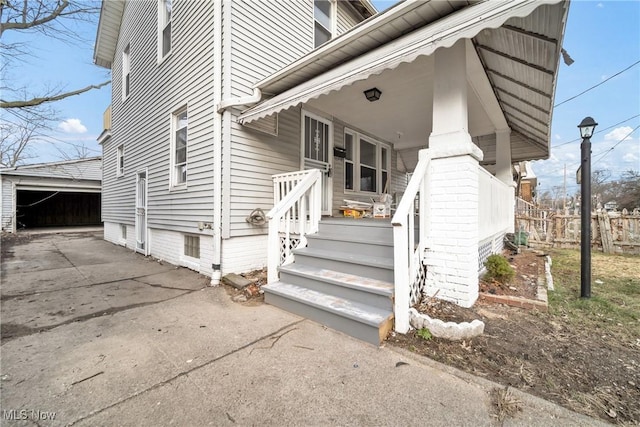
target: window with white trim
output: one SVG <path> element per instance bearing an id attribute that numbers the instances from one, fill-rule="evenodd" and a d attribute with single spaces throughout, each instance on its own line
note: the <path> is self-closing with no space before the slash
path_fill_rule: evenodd
<path id="1" fill-rule="evenodd" d="M 200 237 L 192 235 L 184 235 L 184 255 L 193 258 L 200 259 Z"/>
<path id="2" fill-rule="evenodd" d="M 335 20 L 334 13 L 334 9 L 335 5 L 333 1 L 329 0 L 314 0 L 314 49 L 331 39 L 333 35 L 333 24 Z"/>
<path id="3" fill-rule="evenodd" d="M 188 116 L 187 109 L 185 108 L 172 115 L 172 136 L 171 141 L 172 151 L 171 153 L 172 185 L 176 186 L 181 185 L 185 185 L 187 181 L 187 156 L 188 134 Z"/>
<path id="4" fill-rule="evenodd" d="M 389 183 L 388 183 L 390 167 L 390 149 L 387 145 L 374 140 L 368 137 L 349 130 L 345 130 L 344 139 L 345 148 L 344 171 L 344 187 L 345 191 L 372 193 L 378 194 L 389 191 Z"/>
<path id="5" fill-rule="evenodd" d="M 121 177 L 124 173 L 124 145 L 121 145 L 117 147 L 117 156 L 116 162 L 117 160 L 116 169 L 116 175 Z"/>
<path id="6" fill-rule="evenodd" d="M 171 24 L 172 4 L 173 0 L 158 0 L 158 57 L 160 61 L 171 52 Z"/>
<path id="7" fill-rule="evenodd" d="M 128 44 L 123 51 L 122 58 L 122 101 L 126 100 L 129 95 L 130 91 L 130 45 Z"/>

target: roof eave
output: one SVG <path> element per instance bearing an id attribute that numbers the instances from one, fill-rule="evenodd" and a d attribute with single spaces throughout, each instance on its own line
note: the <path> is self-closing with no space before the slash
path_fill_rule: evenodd
<path id="1" fill-rule="evenodd" d="M 115 52 L 124 6 L 126 0 L 102 0 L 101 9 L 94 49 L 93 59 L 95 64 L 102 67 L 110 69 Z M 111 31 L 106 31 L 107 22 L 113 23 L 115 27 L 112 26 Z"/>

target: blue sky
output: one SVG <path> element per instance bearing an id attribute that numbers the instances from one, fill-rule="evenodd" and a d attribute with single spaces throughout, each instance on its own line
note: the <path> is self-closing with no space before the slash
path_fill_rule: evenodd
<path id="1" fill-rule="evenodd" d="M 606 169 L 612 171 L 612 178 L 629 169 L 640 171 L 640 129 L 633 130 L 640 125 L 640 63 L 587 93 L 555 108 L 552 126 L 552 151 L 550 160 L 534 162 L 534 169 L 539 178 L 539 193 L 562 185 L 564 164 L 567 168 L 567 190 L 570 195 L 579 190 L 575 182 L 575 172 L 579 164 L 580 141 L 577 126 L 585 116 L 592 116 L 599 124 L 593 139 L 593 170 Z M 561 63 L 556 95 L 557 104 L 609 78 L 640 60 L 640 1 L 572 1 L 563 47 L 576 62 L 570 66 Z M 80 29 L 88 40 L 82 47 L 73 46 L 32 34 L 24 36 L 34 53 L 30 61 L 6 73 L 4 78 L 31 88 L 35 92 L 44 87 L 63 87 L 70 90 L 101 82 L 109 78 L 108 71 L 92 64 L 96 26 L 85 25 Z M 100 147 L 95 140 L 102 131 L 102 114 L 110 102 L 110 87 L 94 90 L 56 103 L 61 119 L 47 141 L 38 143 L 29 162 L 52 161 L 62 159 L 54 145 L 71 148 L 71 144 L 86 144 L 91 154 L 100 155 Z M 381 10 L 393 5 L 395 1 L 380 0 L 372 2 Z M 9 34 L 5 34 L 6 42 L 12 41 Z"/>

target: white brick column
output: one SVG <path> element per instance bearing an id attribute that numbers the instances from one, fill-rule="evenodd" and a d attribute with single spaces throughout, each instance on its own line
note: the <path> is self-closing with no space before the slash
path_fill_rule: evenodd
<path id="1" fill-rule="evenodd" d="M 496 177 L 506 184 L 510 186 L 511 190 L 511 199 L 513 202 L 511 208 L 509 221 L 510 227 L 508 232 L 514 232 L 515 228 L 515 190 L 517 184 L 513 181 L 511 148 L 510 137 L 510 129 L 501 129 L 496 131 Z"/>
<path id="2" fill-rule="evenodd" d="M 439 298 L 453 301 L 464 307 L 472 306 L 478 296 L 478 167 L 483 155 L 481 150 L 473 143 L 468 131 L 467 90 L 465 40 L 461 41 L 449 49 L 438 49 L 435 53 L 433 113 L 433 130 L 429 140 L 429 149 L 432 159 L 427 194 L 426 261 L 427 266 L 426 291 L 432 296 L 437 290 Z"/>

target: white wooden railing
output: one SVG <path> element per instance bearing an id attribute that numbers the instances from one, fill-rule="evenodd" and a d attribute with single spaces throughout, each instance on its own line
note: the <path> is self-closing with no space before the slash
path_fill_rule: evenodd
<path id="1" fill-rule="evenodd" d="M 267 276 L 268 283 L 272 283 L 278 280 L 278 267 L 293 261 L 293 250 L 298 247 L 303 247 L 307 246 L 306 235 L 317 232 L 321 214 L 321 184 L 322 172 L 316 169 L 282 174 L 272 176 L 274 187 L 274 206 L 266 215 L 269 222 L 268 241 Z"/>
<path id="2" fill-rule="evenodd" d="M 484 262 L 489 255 L 501 251 L 504 234 L 514 228 L 514 210 L 515 204 L 514 189 L 499 179 L 494 176 L 481 166 L 479 166 L 479 191 L 478 222 L 479 262 L 478 271 L 482 271 Z"/>
<path id="3" fill-rule="evenodd" d="M 429 174 L 430 159 L 428 150 L 424 149 L 419 152 L 419 160 L 408 185 L 392 219 L 394 234 L 394 304 L 395 330 L 400 333 L 406 333 L 409 329 L 409 308 L 420 300 L 425 283 L 426 273 L 423 263 L 426 242 L 424 237 L 427 226 L 427 186 Z M 418 216 L 418 227 L 416 228 L 416 216 Z M 416 243 L 416 233 L 418 238 Z"/>
<path id="4" fill-rule="evenodd" d="M 479 231 L 479 242 L 504 232 L 514 226 L 510 221 L 514 207 L 515 200 L 513 196 L 511 187 L 494 176 L 481 166 L 479 166 L 479 205 L 478 209 Z"/>

